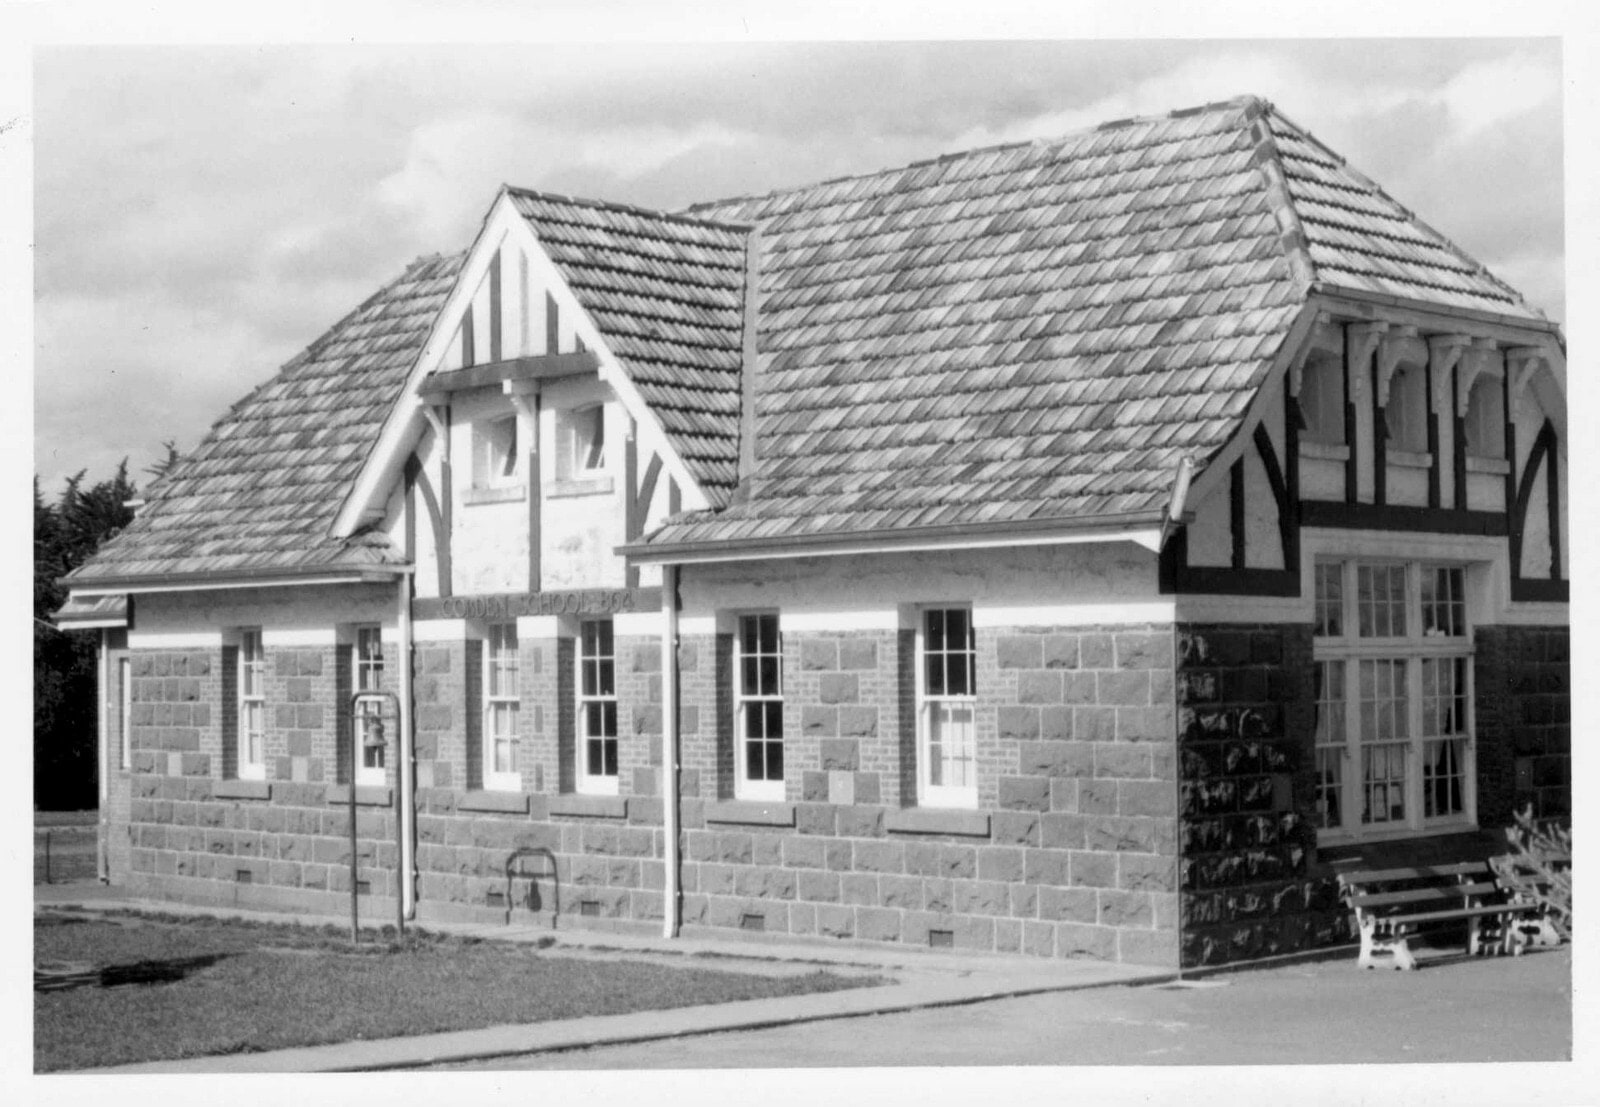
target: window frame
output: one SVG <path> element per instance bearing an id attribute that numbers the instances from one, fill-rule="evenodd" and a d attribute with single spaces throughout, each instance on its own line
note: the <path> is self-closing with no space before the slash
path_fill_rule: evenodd
<path id="1" fill-rule="evenodd" d="M 503 489 L 518 486 L 522 478 L 519 416 L 514 413 L 482 417 L 472 423 L 473 466 L 472 487 L 476 489 Z"/>
<path id="2" fill-rule="evenodd" d="M 579 620 L 576 647 L 574 651 L 576 669 L 574 689 L 576 712 L 575 726 L 574 779 L 577 791 L 582 794 L 612 796 L 620 793 L 620 731 L 616 665 L 616 641 L 614 619 L 607 617 Z M 600 705 L 602 722 L 605 717 L 604 707 L 609 703 L 612 734 L 590 735 L 588 706 Z M 597 653 L 586 654 L 587 629 L 592 626 L 609 628 L 611 641 L 609 653 L 599 652 L 600 641 L 596 641 Z M 592 738 L 601 742 L 601 772 L 591 772 L 589 744 Z M 596 692 L 585 692 L 585 666 L 589 661 L 596 664 Z M 616 773 L 605 773 L 605 750 L 608 742 L 612 744 Z M 608 662 L 610 666 L 610 692 L 604 691 L 603 673 Z"/>
<path id="3" fill-rule="evenodd" d="M 1325 844 L 1373 841 L 1463 830 L 1476 826 L 1475 761 L 1476 753 L 1471 606 L 1472 565 L 1438 558 L 1329 556 L 1316 559 L 1316 567 L 1339 565 L 1341 636 L 1317 635 L 1313 637 L 1313 664 L 1341 666 L 1343 673 L 1343 735 L 1334 741 L 1314 740 L 1317 758 L 1315 787 L 1320 805 L 1315 817 L 1319 840 Z M 1357 584 L 1360 568 L 1404 566 L 1404 634 L 1362 635 Z M 1382 663 L 1402 665 L 1403 737 L 1363 740 L 1363 705 L 1379 702 L 1362 698 L 1363 666 L 1376 678 Z M 1390 820 L 1372 820 L 1368 811 L 1368 755 L 1403 746 L 1402 817 Z M 1451 710 L 1459 728 L 1454 735 L 1426 734 L 1424 672 L 1428 662 L 1451 661 L 1459 678 L 1452 694 L 1459 702 L 1459 711 Z M 1460 810 L 1441 815 L 1427 815 L 1430 745 L 1441 742 L 1457 742 L 1452 779 L 1459 778 Z M 1459 572 L 1460 590 L 1438 598 L 1458 634 L 1438 634 L 1424 627 L 1423 575 L 1442 570 Z M 1323 825 L 1326 813 L 1321 804 L 1329 764 L 1339 780 L 1339 824 Z"/>
<path id="4" fill-rule="evenodd" d="M 1347 446 L 1346 425 L 1345 371 L 1342 356 L 1328 355 L 1309 357 L 1301 369 L 1301 384 L 1298 400 L 1300 407 L 1302 427 L 1300 441 L 1329 446 Z"/>
<path id="5" fill-rule="evenodd" d="M 483 642 L 483 717 L 481 731 L 482 788 L 492 791 L 520 791 L 522 787 L 520 756 L 521 690 L 520 641 L 516 621 L 492 622 L 485 627 Z M 497 770 L 496 745 L 503 741 L 508 747 L 509 770 Z M 510 720 L 509 732 L 504 734 L 496 729 L 496 720 L 508 716 Z M 504 649 L 509 636 L 509 650 Z M 497 708 L 509 708 L 504 713 Z"/>
<path id="6" fill-rule="evenodd" d="M 1383 406 L 1385 443 L 1390 451 L 1426 455 L 1429 451 L 1427 426 L 1430 400 L 1428 393 L 1428 369 L 1423 363 L 1402 359 L 1395 367 L 1389 381 L 1387 400 Z"/>
<path id="7" fill-rule="evenodd" d="M 565 409 L 561 413 L 558 437 L 559 456 L 558 479 L 568 481 L 589 480 L 608 473 L 606 447 L 606 404 L 602 401 Z M 592 457 L 598 444 L 598 457 Z"/>
<path id="8" fill-rule="evenodd" d="M 361 787 L 382 786 L 387 783 L 387 746 L 376 747 L 379 761 L 375 767 L 366 764 L 365 734 L 369 721 L 375 719 L 382 730 L 383 701 L 356 701 L 352 715 L 351 736 L 352 740 L 351 763 L 354 768 L 354 783 Z M 385 661 L 381 625 L 371 624 L 355 627 L 353 635 L 351 685 L 352 692 L 381 691 Z M 373 640 L 377 643 L 376 661 L 363 655 L 363 642 Z"/>
<path id="9" fill-rule="evenodd" d="M 120 750 L 119 767 L 123 770 L 131 769 L 132 759 L 131 726 L 131 658 L 123 654 L 117 660 L 119 703 L 119 740 Z"/>
<path id="10" fill-rule="evenodd" d="M 241 780 L 266 780 L 265 742 L 267 733 L 265 691 L 266 661 L 263 630 L 259 627 L 239 629 L 236 682 L 237 689 L 235 751 L 236 776 Z M 250 721 L 252 706 L 259 708 L 259 728 L 251 728 Z M 258 757 L 253 760 L 249 757 L 252 734 L 256 739 Z M 253 683 L 247 678 L 253 674 L 255 678 Z"/>
<path id="11" fill-rule="evenodd" d="M 766 802 L 781 802 L 786 798 L 787 748 L 784 726 L 783 655 L 783 635 L 778 613 L 770 611 L 741 612 L 735 619 L 734 652 L 734 727 L 735 769 L 734 793 L 736 799 Z M 749 737 L 747 722 L 749 711 L 759 704 L 769 722 L 771 718 L 766 705 L 776 703 L 779 730 L 776 741 L 780 751 L 781 770 L 778 779 L 752 780 L 749 775 Z M 758 659 L 773 656 L 776 660 L 776 692 L 749 692 L 745 680 L 745 662 L 747 655 Z M 753 656 L 746 653 L 746 625 L 749 620 L 757 621 L 757 650 Z M 770 651 L 761 649 L 761 622 L 771 619 L 774 649 Z M 759 739 L 764 745 L 775 744 L 770 733 Z"/>
<path id="12" fill-rule="evenodd" d="M 1462 419 L 1463 453 L 1469 457 L 1487 460 L 1506 461 L 1506 445 L 1503 382 L 1498 375 L 1481 374 L 1469 385 L 1465 413 Z M 1481 397 L 1485 398 L 1485 402 L 1475 402 Z"/>
<path id="13" fill-rule="evenodd" d="M 917 803 L 932 808 L 975 809 L 978 805 L 977 716 L 978 700 L 976 682 L 977 657 L 975 629 L 970 604 L 931 604 L 917 608 L 915 660 Z M 967 708 L 970 746 L 971 781 L 967 785 L 933 784 L 932 723 L 934 711 L 947 704 Z M 928 685 L 928 660 L 931 651 L 947 656 L 963 652 L 968 658 L 967 693 L 930 692 Z M 929 651 L 930 621 L 935 614 L 960 612 L 966 621 L 967 643 L 963 649 Z"/>

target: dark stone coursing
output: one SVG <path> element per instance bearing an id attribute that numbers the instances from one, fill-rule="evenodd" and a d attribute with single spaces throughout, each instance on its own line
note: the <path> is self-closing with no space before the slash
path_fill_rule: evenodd
<path id="1" fill-rule="evenodd" d="M 1337 941 L 1345 934 L 1346 919 L 1329 882 L 1312 876 L 1314 787 L 1312 638 L 1310 625 L 1191 625 L 1180 627 L 1177 665 L 1181 850 L 1181 960 L 1185 967 L 1245 960 Z"/>
<path id="2" fill-rule="evenodd" d="M 1487 626 L 1476 629 L 1474 647 L 1475 718 L 1477 741 L 1477 800 L 1479 825 L 1486 828 L 1510 825 L 1514 811 L 1531 804 L 1536 818 L 1564 817 L 1571 814 L 1570 639 L 1568 627 Z"/>

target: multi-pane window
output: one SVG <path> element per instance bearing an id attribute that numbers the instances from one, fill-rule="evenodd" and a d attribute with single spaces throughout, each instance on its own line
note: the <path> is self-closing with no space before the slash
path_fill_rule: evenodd
<path id="1" fill-rule="evenodd" d="M 1464 567 L 1407 562 L 1326 561 L 1316 565 L 1315 612 L 1317 809 L 1320 826 L 1333 836 L 1412 831 L 1469 821 L 1472 809 L 1470 761 L 1472 750 L 1469 635 Z"/>
<path id="2" fill-rule="evenodd" d="M 614 795 L 618 789 L 618 715 L 613 628 L 612 619 L 586 620 L 580 626 L 578 689 L 578 786 L 580 791 Z"/>
<path id="3" fill-rule="evenodd" d="M 1319 661 L 1315 663 L 1316 686 L 1316 712 L 1315 745 L 1317 783 L 1316 792 L 1318 823 L 1319 827 L 1339 827 L 1343 821 L 1342 808 L 1344 764 L 1349 754 L 1346 738 L 1345 715 L 1345 667 L 1341 661 Z"/>
<path id="4" fill-rule="evenodd" d="M 360 785 L 382 785 L 385 780 L 385 752 L 387 736 L 383 722 L 384 701 L 376 698 L 358 698 L 356 702 L 353 728 L 355 745 L 356 783 Z M 370 626 L 357 628 L 353 662 L 354 666 L 353 685 L 356 692 L 375 692 L 381 689 L 384 661 L 380 627 Z"/>
<path id="5" fill-rule="evenodd" d="M 977 801 L 975 715 L 976 702 L 975 669 L 976 652 L 970 611 L 963 608 L 934 608 L 923 612 L 920 647 L 918 723 L 918 766 L 920 801 L 931 806 L 975 806 Z"/>
<path id="6" fill-rule="evenodd" d="M 737 643 L 736 686 L 737 745 L 736 794 L 743 799 L 780 800 L 784 797 L 784 750 L 781 641 L 777 614 L 753 614 L 740 616 Z"/>
<path id="7" fill-rule="evenodd" d="M 518 722 L 520 703 L 518 680 L 520 666 L 517 632 L 515 623 L 499 623 L 488 626 L 487 654 L 484 665 L 485 677 L 485 714 L 483 764 L 484 786 L 489 789 L 518 790 L 522 786 L 517 762 Z"/>
<path id="8" fill-rule="evenodd" d="M 237 769 L 240 779 L 265 779 L 265 658 L 261 629 L 241 630 L 238 658 L 239 673 L 237 683 L 239 696 L 238 717 Z"/>
<path id="9" fill-rule="evenodd" d="M 558 478 L 564 480 L 583 479 L 601 474 L 605 471 L 605 409 L 603 404 L 566 411 L 560 416 L 559 431 Z"/>

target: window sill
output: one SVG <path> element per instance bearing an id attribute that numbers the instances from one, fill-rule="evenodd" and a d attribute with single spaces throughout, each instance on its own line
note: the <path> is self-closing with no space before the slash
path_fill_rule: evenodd
<path id="1" fill-rule="evenodd" d="M 923 807 L 894 810 L 887 813 L 883 822 L 888 832 L 922 834 L 942 834 L 975 837 L 988 837 L 990 833 L 990 817 L 987 813 L 970 810 L 929 808 Z"/>
<path id="2" fill-rule="evenodd" d="M 358 785 L 355 789 L 355 801 L 358 806 L 373 806 L 384 807 L 391 806 L 393 801 L 393 790 L 387 786 L 379 787 Z M 348 804 L 350 797 L 350 789 L 348 785 L 336 784 L 327 788 L 326 799 L 329 804 Z"/>
<path id="3" fill-rule="evenodd" d="M 549 811 L 550 815 L 597 818 L 624 818 L 626 814 L 626 800 L 619 796 L 606 796 L 571 793 L 550 796 Z"/>
<path id="4" fill-rule="evenodd" d="M 1509 475 L 1511 471 L 1510 462 L 1506 459 L 1469 455 L 1465 459 L 1466 470 L 1470 473 L 1481 473 L 1499 475 Z"/>
<path id="5" fill-rule="evenodd" d="M 795 823 L 795 808 L 793 804 L 781 802 L 767 802 L 743 800 L 731 800 L 705 804 L 704 817 L 707 823 L 792 827 Z"/>
<path id="6" fill-rule="evenodd" d="M 1387 463 L 1394 467 L 1420 469 L 1429 469 L 1432 465 L 1432 454 L 1425 452 L 1417 452 L 1398 449 L 1391 449 L 1386 452 L 1385 456 Z"/>
<path id="7" fill-rule="evenodd" d="M 550 499 L 571 498 L 596 495 L 610 495 L 614 489 L 614 482 L 611 476 L 602 476 L 598 478 L 562 480 L 554 481 L 547 485 L 545 491 L 545 498 Z"/>
<path id="8" fill-rule="evenodd" d="M 1316 441 L 1309 441 L 1302 439 L 1299 444 L 1299 453 L 1302 458 L 1333 461 L 1347 461 L 1350 456 L 1350 449 L 1347 444 L 1339 443 L 1328 443 Z"/>
<path id="9" fill-rule="evenodd" d="M 1318 850 L 1344 849 L 1354 847 L 1373 846 L 1410 840 L 1461 834 L 1478 831 L 1477 824 L 1467 820 L 1464 816 L 1450 821 L 1431 824 L 1421 828 L 1405 827 L 1385 831 L 1355 832 L 1326 829 L 1316 830 Z"/>
<path id="10" fill-rule="evenodd" d="M 463 493 L 463 503 L 467 505 L 478 505 L 517 502 L 526 500 L 526 489 L 523 484 L 498 487 L 474 487 L 466 489 Z"/>
<path id="11" fill-rule="evenodd" d="M 519 792 L 491 790 L 471 791 L 461 795 L 456 804 L 458 810 L 520 814 L 527 814 L 529 810 L 529 796 Z"/>
<path id="12" fill-rule="evenodd" d="M 269 800 L 271 796 L 271 785 L 263 780 L 228 779 L 216 781 L 213 787 L 213 797 L 218 798 Z"/>

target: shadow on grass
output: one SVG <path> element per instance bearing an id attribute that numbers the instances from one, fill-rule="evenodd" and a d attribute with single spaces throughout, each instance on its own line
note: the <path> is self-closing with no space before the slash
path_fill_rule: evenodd
<path id="1" fill-rule="evenodd" d="M 138 961 L 96 969 L 78 965 L 36 966 L 34 991 L 58 991 L 87 986 L 110 987 L 175 983 L 202 969 L 209 967 L 236 955 L 232 953 L 219 953 L 181 958 Z"/>

